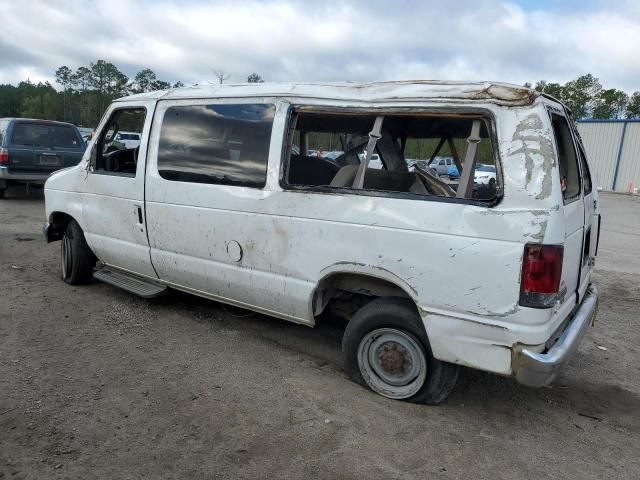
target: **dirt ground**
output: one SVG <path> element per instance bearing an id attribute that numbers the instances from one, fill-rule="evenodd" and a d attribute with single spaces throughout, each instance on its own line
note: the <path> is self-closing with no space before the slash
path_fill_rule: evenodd
<path id="1" fill-rule="evenodd" d="M 349 381 L 341 368 L 341 324 L 325 322 L 314 330 L 260 315 L 240 317 L 219 304 L 176 292 L 149 302 L 102 283 L 73 288 L 59 280 L 58 243 L 46 245 L 41 234 L 44 212 L 43 196 L 15 189 L 0 204 L 0 479 L 73 478 L 293 478 L 511 479 L 516 478 L 640 478 L 640 332 L 638 324 L 640 257 L 640 198 L 612 194 L 602 195 L 603 227 L 596 278 L 602 293 L 597 324 L 587 335 L 575 358 L 552 387 L 538 390 L 520 386 L 510 379 L 466 369 L 448 402 L 437 408 L 387 400 Z"/>

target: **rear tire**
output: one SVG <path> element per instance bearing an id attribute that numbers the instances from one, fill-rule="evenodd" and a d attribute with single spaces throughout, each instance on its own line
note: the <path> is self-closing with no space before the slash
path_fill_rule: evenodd
<path id="1" fill-rule="evenodd" d="M 414 304 L 410 300 L 396 297 L 376 299 L 359 310 L 349 322 L 345 331 L 342 344 L 344 368 L 352 380 L 388 398 L 428 404 L 437 404 L 444 401 L 455 386 L 459 369 L 457 365 L 439 361 L 433 357 L 423 324 Z"/>
<path id="2" fill-rule="evenodd" d="M 86 284 L 91 282 L 93 277 L 93 269 L 96 262 L 96 258 L 87 244 L 82 230 L 74 220 L 71 220 L 68 225 L 64 234 L 61 240 L 61 272 L 63 280 L 67 283 L 73 285 Z"/>
<path id="3" fill-rule="evenodd" d="M 6 189 L 2 188 L 1 190 L 0 188 L 0 199 L 3 199 L 5 195 Z"/>

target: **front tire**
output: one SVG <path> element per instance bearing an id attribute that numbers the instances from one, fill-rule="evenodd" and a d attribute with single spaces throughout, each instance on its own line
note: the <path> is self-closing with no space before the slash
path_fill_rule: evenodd
<path id="1" fill-rule="evenodd" d="M 86 284 L 91 282 L 96 259 L 86 242 L 83 232 L 79 225 L 72 219 L 68 225 L 61 240 L 61 274 L 64 281 L 69 284 L 73 285 Z"/>
<path id="2" fill-rule="evenodd" d="M 407 299 L 394 297 L 376 299 L 359 310 L 347 325 L 342 343 L 344 367 L 351 379 L 388 398 L 418 403 L 435 404 L 443 402 L 454 388 L 459 370 L 459 366 L 437 360 L 433 357 L 421 319 L 413 303 Z"/>
<path id="3" fill-rule="evenodd" d="M 5 188 L 1 188 L 0 191 L 0 199 L 3 199 L 5 196 L 6 189 Z"/>

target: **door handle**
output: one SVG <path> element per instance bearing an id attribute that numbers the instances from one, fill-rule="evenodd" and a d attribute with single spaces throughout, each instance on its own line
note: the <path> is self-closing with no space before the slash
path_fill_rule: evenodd
<path id="1" fill-rule="evenodd" d="M 141 226 L 143 223 L 143 215 L 141 206 L 137 206 L 136 204 L 135 214 L 137 217 L 138 222 Z"/>

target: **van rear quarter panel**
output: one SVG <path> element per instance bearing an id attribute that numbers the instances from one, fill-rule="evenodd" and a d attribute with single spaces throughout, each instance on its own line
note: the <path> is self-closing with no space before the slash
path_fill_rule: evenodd
<path id="1" fill-rule="evenodd" d="M 147 218 L 154 264 L 161 278 L 170 274 L 176 283 L 208 285 L 210 293 L 235 300 L 299 322 L 313 324 L 312 299 L 318 281 L 335 272 L 355 272 L 386 279 L 401 287 L 418 305 L 436 358 L 502 373 L 510 373 L 511 350 L 514 343 L 541 344 L 548 339 L 559 312 L 522 308 L 518 304 L 523 246 L 526 242 L 562 243 L 564 236 L 558 178 L 550 124 L 544 106 L 537 102 L 529 107 L 501 107 L 489 104 L 480 106 L 494 113 L 505 195 L 497 206 L 489 207 L 425 199 L 382 198 L 362 195 L 287 191 L 278 186 L 287 108 L 278 108 L 270 147 L 267 185 L 263 191 L 238 187 L 171 182 L 158 177 L 155 153 L 160 119 L 155 119 L 147 181 Z M 244 253 L 240 262 L 230 264 L 227 246 L 231 240 L 239 243 Z M 198 227 L 182 228 L 186 221 Z"/>

